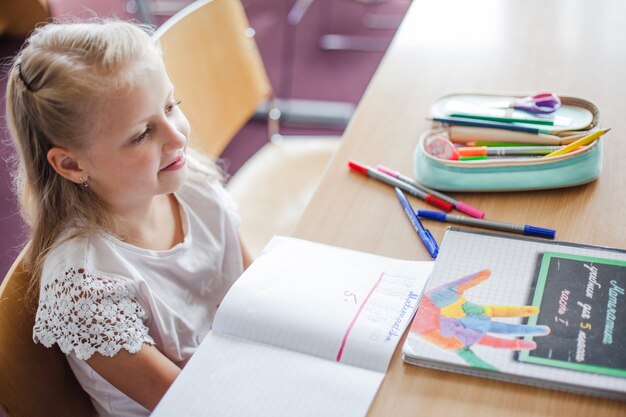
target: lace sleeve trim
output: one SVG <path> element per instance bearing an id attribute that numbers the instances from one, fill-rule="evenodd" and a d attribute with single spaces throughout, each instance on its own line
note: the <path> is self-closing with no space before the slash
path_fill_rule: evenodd
<path id="1" fill-rule="evenodd" d="M 84 269 L 69 268 L 63 277 L 58 277 L 43 287 L 37 312 L 33 334 L 33 339 L 47 347 L 57 343 L 63 353 L 69 354 L 73 349 L 79 359 L 87 360 L 96 352 L 112 358 L 123 348 L 132 354 L 138 352 L 144 342 L 154 344 L 142 319 L 145 315 L 144 309 L 135 299 L 135 289 L 127 283 L 109 278 L 93 276 Z"/>

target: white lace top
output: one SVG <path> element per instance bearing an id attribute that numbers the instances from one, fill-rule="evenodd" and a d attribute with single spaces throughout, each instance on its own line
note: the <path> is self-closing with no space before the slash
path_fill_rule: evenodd
<path id="1" fill-rule="evenodd" d="M 184 241 L 167 251 L 154 251 L 135 247 L 106 234 L 72 239 L 54 248 L 46 258 L 42 274 L 40 298 L 33 335 L 34 341 L 49 347 L 56 343 L 67 356 L 71 367 L 82 386 L 89 393 L 100 416 L 148 416 L 148 411 L 119 391 L 96 373 L 85 361 L 95 352 L 112 357 L 122 349 L 136 354 L 144 343 L 155 344 L 159 350 L 180 367 L 184 366 L 210 329 L 217 307 L 230 287 L 243 271 L 241 252 L 236 232 L 239 220 L 235 205 L 220 184 L 202 187 L 188 184 L 175 194 L 180 204 L 184 230 Z"/>

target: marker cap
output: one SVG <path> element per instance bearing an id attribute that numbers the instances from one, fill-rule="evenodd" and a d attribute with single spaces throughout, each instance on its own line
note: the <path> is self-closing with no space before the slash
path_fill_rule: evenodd
<path id="1" fill-rule="evenodd" d="M 417 214 L 418 217 L 441 221 L 444 222 L 446 221 L 446 213 L 442 212 L 427 210 L 418 210 L 416 214 Z"/>
<path id="2" fill-rule="evenodd" d="M 485 217 L 485 213 L 482 211 L 462 201 L 458 201 L 455 207 L 457 210 L 476 218 L 482 219 Z"/>
<path id="3" fill-rule="evenodd" d="M 543 228 L 534 226 L 526 225 L 524 227 L 524 234 L 529 235 L 552 239 L 554 239 L 556 235 L 556 231 L 551 229 Z"/>
<path id="4" fill-rule="evenodd" d="M 487 147 L 482 146 L 480 147 L 461 147 L 457 148 L 457 152 L 460 157 L 480 156 L 487 155 Z"/>
<path id="5" fill-rule="evenodd" d="M 433 195 L 428 194 L 425 199 L 426 202 L 431 204 L 447 212 L 449 212 L 452 210 L 453 206 L 452 204 L 437 197 Z"/>
<path id="6" fill-rule="evenodd" d="M 365 166 L 355 161 L 351 160 L 349 162 L 348 160 L 348 165 L 351 169 L 364 174 L 367 174 L 368 170 L 369 169 Z"/>
<path id="7" fill-rule="evenodd" d="M 397 178 L 399 177 L 399 173 L 396 171 L 394 171 L 386 167 L 381 165 L 377 165 L 376 168 L 378 170 L 382 172 L 395 178 Z"/>

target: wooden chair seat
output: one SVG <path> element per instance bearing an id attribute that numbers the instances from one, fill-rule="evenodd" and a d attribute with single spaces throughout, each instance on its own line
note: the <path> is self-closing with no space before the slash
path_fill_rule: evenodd
<path id="1" fill-rule="evenodd" d="M 335 151 L 339 142 L 336 138 L 317 139 L 305 138 L 292 138 L 267 144 L 258 151 L 238 170 L 236 175 L 229 181 L 227 188 L 239 206 L 242 222 L 239 231 L 252 255 L 257 255 L 273 235 L 291 235 L 323 174 L 323 170 Z"/>

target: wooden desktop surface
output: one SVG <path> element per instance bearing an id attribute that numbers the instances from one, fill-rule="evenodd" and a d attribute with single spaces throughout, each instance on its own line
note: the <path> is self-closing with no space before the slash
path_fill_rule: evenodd
<path id="1" fill-rule="evenodd" d="M 604 138 L 603 171 L 599 179 L 591 184 L 556 190 L 492 193 L 450 193 L 482 209 L 490 219 L 555 228 L 559 240 L 626 248 L 626 141 L 626 24 L 626 2 L 618 0 L 592 1 L 420 0 L 413 2 L 395 38 L 372 80 L 344 136 L 343 142 L 330 164 L 294 235 L 301 238 L 404 259 L 429 260 L 428 254 L 415 234 L 390 187 L 349 171 L 346 164 L 350 158 L 371 165 L 384 164 L 412 176 L 412 154 L 418 137 L 429 125 L 425 118 L 431 105 L 439 96 L 458 91 L 507 92 L 549 92 L 586 98 L 596 103 L 601 111 L 601 126 L 613 128 Z M 402 363 L 399 346 L 368 416 L 436 416 L 626 416 L 626 402 L 613 401 L 432 370 Z M 428 222 L 427 226 L 440 243 L 446 227 L 444 223 Z M 426 207 L 422 201 L 410 199 L 415 208 Z"/>

